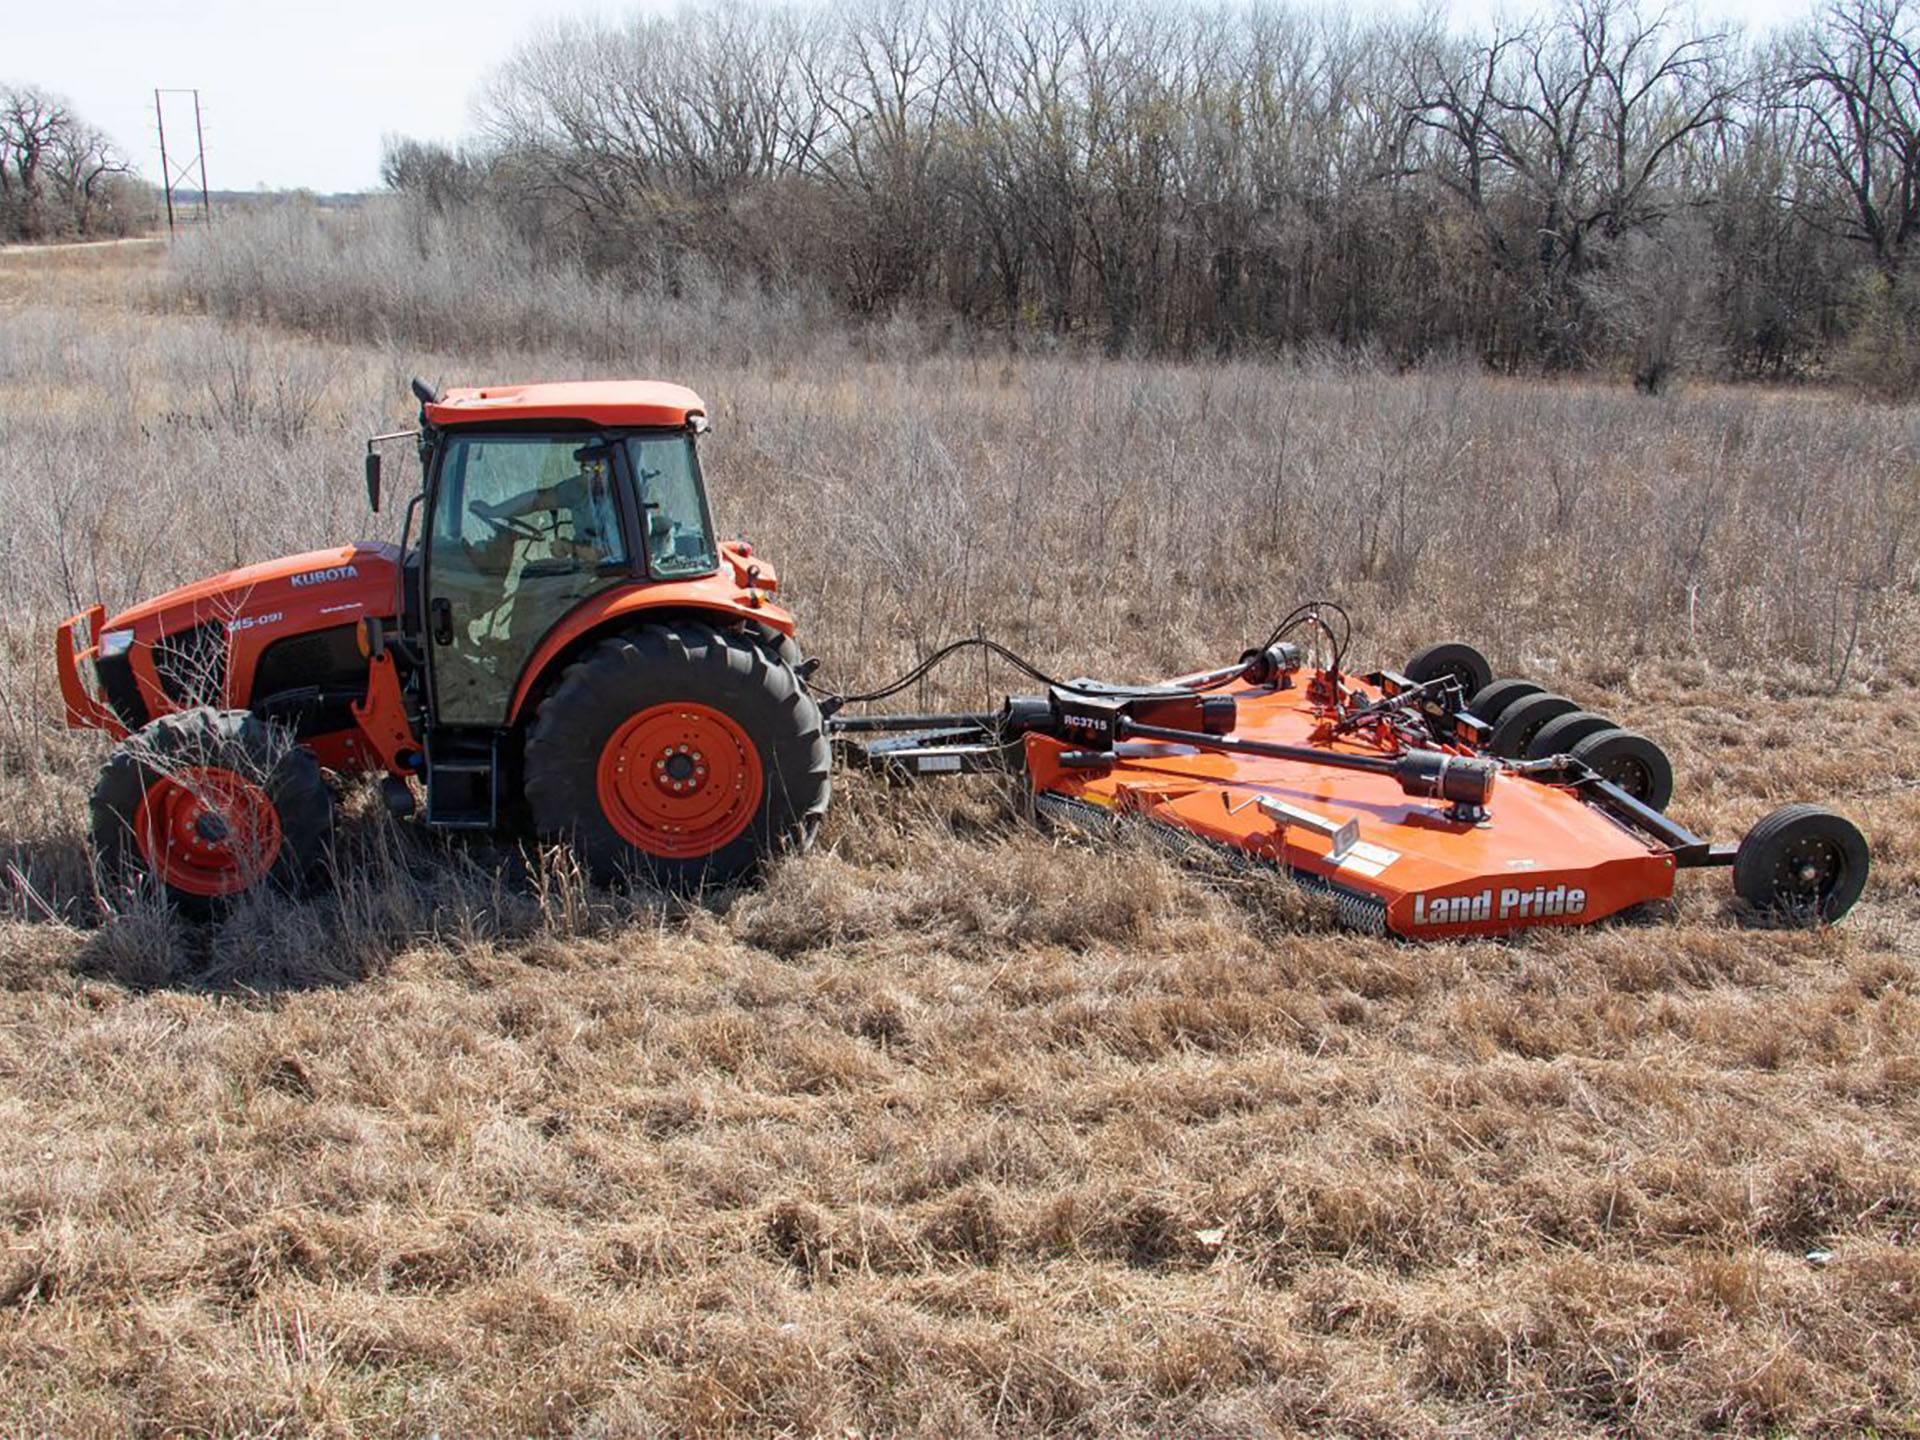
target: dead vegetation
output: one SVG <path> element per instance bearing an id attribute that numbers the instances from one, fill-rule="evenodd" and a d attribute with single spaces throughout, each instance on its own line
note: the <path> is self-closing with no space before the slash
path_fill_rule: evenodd
<path id="1" fill-rule="evenodd" d="M 148 292 L 136 258 L 0 279 L 0 599 L 0 862 L 0 1120 L 0 1426 L 22 1434 L 1282 1434 L 1911 1433 L 1920 1428 L 1920 727 L 1902 698 L 1915 681 L 1912 416 L 1833 398 L 1706 390 L 1652 403 L 1614 390 L 1336 369 L 869 361 L 850 340 L 824 360 L 470 353 L 337 346 L 114 301 Z M 994 787 L 903 794 L 847 784 L 817 854 L 780 865 L 763 888 L 686 905 L 589 889 L 564 853 L 511 856 L 429 840 L 350 794 L 337 894 L 311 905 L 258 904 L 205 931 L 139 911 L 101 920 L 81 834 L 98 742 L 60 730 L 47 642 L 64 608 L 97 594 L 112 604 L 233 561 L 359 532 L 356 440 L 391 416 L 410 368 L 463 378 L 670 367 L 718 405 L 712 472 L 723 511 L 783 567 L 815 648 L 852 681 L 977 624 L 1065 667 L 1143 676 L 1232 649 L 1304 590 L 1336 589 L 1357 602 L 1375 654 L 1456 632 L 1657 734 L 1675 754 L 1682 818 L 1730 835 L 1790 796 L 1847 808 L 1873 839 L 1876 882 L 1847 924 L 1827 933 L 1751 928 L 1712 878 L 1688 885 L 1669 913 L 1573 934 L 1424 948 L 1355 939 L 1281 882 L 1186 868 L 1131 840 L 1099 846 L 1032 828 Z M 1010 679 L 969 673 L 929 699 L 970 699 Z M 317 395 L 296 426 L 274 394 Z"/>

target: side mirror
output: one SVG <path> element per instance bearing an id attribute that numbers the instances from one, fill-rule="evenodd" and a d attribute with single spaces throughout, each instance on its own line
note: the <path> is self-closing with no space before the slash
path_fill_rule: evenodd
<path id="1" fill-rule="evenodd" d="M 368 502 L 371 510 L 378 514 L 381 504 L 381 480 L 382 476 L 381 457 L 378 452 L 370 448 L 365 458 L 365 473 Z"/>

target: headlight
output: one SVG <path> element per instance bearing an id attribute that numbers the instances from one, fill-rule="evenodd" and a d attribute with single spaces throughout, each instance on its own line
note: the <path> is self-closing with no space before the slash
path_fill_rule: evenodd
<path id="1" fill-rule="evenodd" d="M 98 654 L 101 659 L 116 658 L 125 654 L 130 650 L 134 640 L 134 632 L 131 628 L 105 632 L 101 637 L 98 644 Z"/>

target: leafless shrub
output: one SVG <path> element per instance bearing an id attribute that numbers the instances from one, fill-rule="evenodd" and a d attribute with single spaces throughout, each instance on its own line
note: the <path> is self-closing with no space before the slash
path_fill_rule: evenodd
<path id="1" fill-rule="evenodd" d="M 369 337 L 433 351 L 489 349 L 559 355 L 596 371 L 714 362 L 744 366 L 763 356 L 794 357 L 832 347 L 838 330 L 806 295 L 731 284 L 693 272 L 671 289 L 593 277 L 564 257 L 545 257 L 507 222 L 484 212 L 414 215 L 406 201 L 391 198 L 345 214 L 308 210 L 292 202 L 181 238 L 172 283 L 181 298 L 218 316 L 269 321 L 340 342 Z"/>

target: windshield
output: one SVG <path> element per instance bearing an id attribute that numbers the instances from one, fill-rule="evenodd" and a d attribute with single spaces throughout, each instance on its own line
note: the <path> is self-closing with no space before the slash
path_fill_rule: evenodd
<path id="1" fill-rule="evenodd" d="M 693 438 L 685 435 L 629 438 L 626 443 L 638 493 L 649 573 L 659 578 L 709 573 L 719 565 Z"/>

